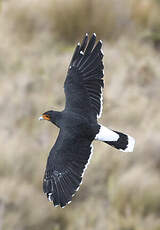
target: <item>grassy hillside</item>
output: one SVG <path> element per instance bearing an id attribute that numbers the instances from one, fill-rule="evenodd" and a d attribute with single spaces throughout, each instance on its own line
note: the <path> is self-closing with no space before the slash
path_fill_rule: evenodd
<path id="1" fill-rule="evenodd" d="M 158 24 L 158 20 L 152 18 L 160 15 L 155 13 L 158 9 L 158 1 L 148 1 L 150 7 L 148 11 L 147 4 L 142 8 L 143 0 L 140 5 L 135 1 L 125 1 L 130 24 L 126 24 L 125 30 L 120 34 L 122 28 L 119 24 L 119 35 L 116 40 L 113 28 L 108 25 L 105 31 L 100 28 L 98 22 L 94 22 L 95 27 L 86 24 L 85 15 L 78 21 L 82 24 L 82 28 L 77 24 L 71 29 L 67 28 L 68 34 L 59 26 L 65 26 L 70 19 L 70 24 L 74 21 L 68 17 L 64 1 L 54 1 L 50 0 L 44 1 L 9 0 L 2 2 L 0 17 L 0 107 L 1 114 L 0 125 L 1 130 L 0 135 L 0 230 L 78 230 L 83 229 L 108 230 L 160 230 L 160 221 L 159 217 L 160 209 L 160 140 L 160 58 L 159 52 L 152 47 L 152 42 L 144 42 L 141 35 Z M 48 154 L 58 134 L 58 129 L 48 122 L 38 122 L 38 117 L 45 111 L 53 108 L 59 110 L 63 109 L 65 99 L 63 91 L 63 84 L 68 66 L 75 44 L 72 40 L 80 39 L 86 29 L 90 32 L 95 31 L 104 41 L 104 48 L 105 82 L 103 115 L 100 122 L 108 127 L 125 132 L 136 138 L 135 152 L 131 153 L 119 152 L 103 143 L 94 142 L 94 152 L 91 162 L 86 171 L 83 182 L 72 203 L 64 209 L 54 208 L 42 192 L 42 181 Z M 122 9 L 114 11 L 113 5 L 117 2 L 112 0 L 110 5 L 106 6 L 109 12 L 115 14 L 116 22 L 119 17 L 125 21 Z M 77 1 L 75 5 L 71 0 L 67 3 L 74 7 L 81 2 Z M 132 25 L 134 29 L 130 32 L 128 25 Z M 106 39 L 108 35 L 108 30 L 111 34 L 110 39 Z M 59 9 L 64 11 L 60 14 L 56 13 Z M 92 3 L 96 5 L 96 1 L 85 1 Z M 66 12 L 65 22 L 62 18 Z M 114 20 L 109 16 L 108 22 Z M 75 11 L 77 16 L 79 11 Z"/>

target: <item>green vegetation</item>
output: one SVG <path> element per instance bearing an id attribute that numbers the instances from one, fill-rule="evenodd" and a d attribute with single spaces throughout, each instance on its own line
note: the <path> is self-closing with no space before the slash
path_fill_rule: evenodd
<path id="1" fill-rule="evenodd" d="M 157 33 L 160 13 L 158 1 L 144 0 L 118 1 L 122 4 L 116 5 L 117 1 L 98 1 L 94 0 L 80 1 L 48 0 L 44 1 L 36 0 L 9 0 L 1 2 L 0 23 L 0 102 L 1 114 L 0 125 L 1 129 L 0 140 L 1 157 L 0 162 L 0 230 L 76 230 L 83 229 L 88 230 L 92 229 L 99 230 L 160 230 L 160 144 L 160 108 L 159 104 L 160 98 L 160 55 L 150 42 L 144 42 L 145 33 Z M 73 51 L 73 40 L 80 39 L 85 31 L 96 32 L 104 41 L 105 86 L 104 93 L 104 112 L 100 122 L 114 129 L 120 130 L 134 136 L 136 140 L 135 152 L 129 154 L 117 151 L 102 143 L 94 143 L 94 152 L 91 162 L 87 170 L 82 184 L 72 203 L 64 209 L 54 208 L 42 191 L 42 181 L 48 153 L 58 135 L 58 130 L 52 125 L 47 122 L 39 122 L 38 118 L 41 113 L 53 107 L 60 110 L 64 105 L 63 84 L 67 67 Z"/>

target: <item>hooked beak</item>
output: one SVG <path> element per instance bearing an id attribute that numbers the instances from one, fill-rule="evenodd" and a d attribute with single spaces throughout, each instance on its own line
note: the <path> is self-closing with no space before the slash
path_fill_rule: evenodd
<path id="1" fill-rule="evenodd" d="M 44 120 L 43 116 L 41 116 L 37 119 L 41 120 Z"/>
<path id="2" fill-rule="evenodd" d="M 39 117 L 39 120 L 46 120 L 50 121 L 50 119 L 47 115 L 43 115 Z"/>

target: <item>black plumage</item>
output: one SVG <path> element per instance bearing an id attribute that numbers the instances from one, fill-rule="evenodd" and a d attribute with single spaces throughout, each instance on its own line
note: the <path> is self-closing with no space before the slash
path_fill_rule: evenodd
<path id="1" fill-rule="evenodd" d="M 78 189 L 82 181 L 83 174 L 92 152 L 92 141 L 95 139 L 105 141 L 115 141 L 108 144 L 113 145 L 118 138 L 118 145 L 114 147 L 125 151 L 125 148 L 128 148 L 128 142 L 123 139 L 123 149 L 121 149 L 121 139 L 119 139 L 119 134 L 120 134 L 103 127 L 97 123 L 97 118 L 100 117 L 102 110 L 102 88 L 104 87 L 103 78 L 103 70 L 104 68 L 102 60 L 103 59 L 102 44 L 101 40 L 96 43 L 96 36 L 94 33 L 88 42 L 88 34 L 86 34 L 81 45 L 78 43 L 70 63 L 64 85 L 64 89 L 66 98 L 65 108 L 62 112 L 52 111 L 45 112 L 40 119 L 48 120 L 60 128 L 59 134 L 57 139 L 49 154 L 43 182 L 43 189 L 49 200 L 52 201 L 55 206 L 59 205 L 63 207 L 71 201 L 72 197 Z"/>
<path id="2" fill-rule="evenodd" d="M 81 46 L 78 42 L 78 44 L 73 55 L 69 68 L 64 86 L 66 98 L 66 103 L 65 110 L 71 110 L 83 114 L 83 116 L 92 118 L 94 120 L 100 115 L 101 111 L 101 99 L 102 89 L 104 85 L 102 80 L 103 76 L 103 71 L 104 67 L 102 62 L 103 54 L 101 50 L 102 42 L 98 41 L 97 45 L 94 47 L 96 40 L 95 33 L 91 38 L 87 47 L 88 34 L 86 34 Z"/>

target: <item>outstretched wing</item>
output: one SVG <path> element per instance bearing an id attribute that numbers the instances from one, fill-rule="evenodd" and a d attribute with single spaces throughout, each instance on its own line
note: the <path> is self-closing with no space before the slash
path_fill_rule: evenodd
<path id="1" fill-rule="evenodd" d="M 55 206 L 59 205 L 63 207 L 68 203 L 70 203 L 73 195 L 78 189 L 82 180 L 82 176 L 88 162 L 89 158 L 91 154 L 91 141 L 87 139 L 83 138 L 78 139 L 72 135 L 72 137 L 64 135 L 62 131 L 60 131 L 59 135 L 55 144 L 51 150 L 48 159 L 45 173 L 43 183 L 43 189 L 48 198 Z"/>
<path id="2" fill-rule="evenodd" d="M 102 60 L 103 58 L 103 53 L 101 49 L 102 45 L 102 41 L 98 41 L 95 46 L 96 40 L 96 36 L 94 33 L 88 43 L 88 34 L 86 34 L 81 45 L 78 43 L 72 58 L 64 85 L 66 100 L 65 110 L 68 110 L 76 112 L 81 113 L 85 116 L 93 117 L 97 119 L 101 116 L 102 108 L 102 89 L 104 85 L 102 79 L 104 75 L 103 70 L 104 68 Z"/>

